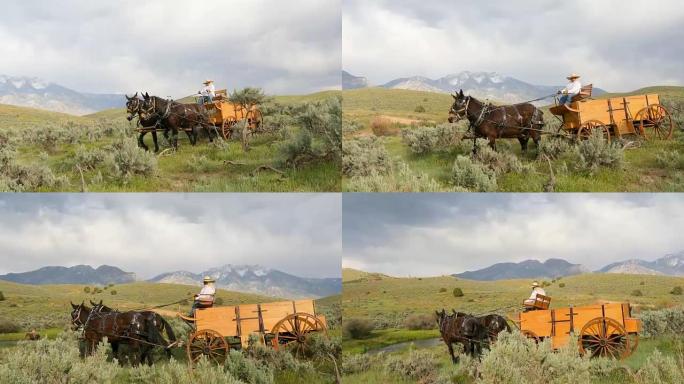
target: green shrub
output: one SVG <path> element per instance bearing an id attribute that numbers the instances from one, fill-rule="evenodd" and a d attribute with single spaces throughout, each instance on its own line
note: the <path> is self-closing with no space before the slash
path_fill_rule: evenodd
<path id="1" fill-rule="evenodd" d="M 683 291 L 681 286 L 676 286 L 669 292 L 673 295 L 682 295 Z M 1 296 L 1 291 L 0 293 L 0 298 Z"/>
<path id="2" fill-rule="evenodd" d="M 345 185 L 345 190 L 353 192 L 437 192 L 446 190 L 439 183 L 423 172 L 415 173 L 409 168 L 408 164 L 401 161 L 397 161 L 390 167 L 389 171 L 384 174 L 377 172 L 373 172 L 369 175 L 365 176 L 353 176 Z M 465 191 L 464 187 L 459 189 L 454 189 L 454 191 Z"/>
<path id="3" fill-rule="evenodd" d="M 117 291 L 115 290 L 111 290 L 110 293 L 112 295 L 117 295 Z"/>
<path id="4" fill-rule="evenodd" d="M 439 293 L 442 293 L 447 292 L 447 288 L 443 287 L 439 289 Z"/>
<path id="5" fill-rule="evenodd" d="M 670 308 L 658 310 L 646 311 L 641 312 L 639 316 L 642 322 L 643 336 L 650 337 L 676 335 L 681 334 L 681 330 L 684 329 L 684 307 L 676 307 L 674 308 Z"/>
<path id="6" fill-rule="evenodd" d="M 352 318 L 347 320 L 343 320 L 343 336 L 353 339 L 360 339 L 369 336 L 371 332 L 374 328 L 373 323 L 367 319 L 356 318 Z"/>
<path id="7" fill-rule="evenodd" d="M 564 288 L 566 286 L 565 283 L 559 283 L 559 285 L 557 285 L 561 288 Z"/>
<path id="8" fill-rule="evenodd" d="M 21 331 L 21 325 L 13 321 L 8 319 L 4 319 L 0 318 L 0 333 L 13 333 Z"/>
<path id="9" fill-rule="evenodd" d="M 389 154 L 380 140 L 376 137 L 358 137 L 346 141 L 343 148 L 342 163 L 342 173 L 347 176 L 369 176 L 373 174 L 386 174 L 391 169 L 391 162 Z"/>
<path id="10" fill-rule="evenodd" d="M 350 134 L 358 131 L 362 129 L 363 129 L 363 125 L 362 125 L 356 121 L 350 120 L 343 120 L 343 124 L 342 128 L 343 134 Z"/>
<path id="11" fill-rule="evenodd" d="M 441 151 L 450 149 L 459 142 L 454 124 L 441 124 L 435 127 L 417 127 L 405 128 L 401 130 L 402 142 L 410 148 L 413 153 L 420 154 L 424 154 L 436 151 Z"/>
<path id="12" fill-rule="evenodd" d="M 390 357 L 385 364 L 385 372 L 392 375 L 397 374 L 404 377 L 415 380 L 421 383 L 428 383 L 433 381 L 437 374 L 439 369 L 439 363 L 437 358 L 432 352 L 423 350 L 413 350 L 406 356 Z"/>
<path id="13" fill-rule="evenodd" d="M 452 180 L 456 186 L 465 188 L 469 190 L 481 192 L 491 192 L 497 190 L 496 173 L 486 166 L 479 163 L 473 162 L 470 158 L 459 155 L 456 159 L 452 168 Z"/>
<path id="14" fill-rule="evenodd" d="M 614 141 L 607 141 L 600 132 L 592 132 L 589 138 L 580 142 L 575 149 L 575 154 L 577 159 L 576 163 L 578 168 L 586 170 L 593 171 L 603 166 L 613 168 L 621 168 L 624 163 L 624 151 L 620 144 Z"/>
<path id="15" fill-rule="evenodd" d="M 510 152 L 494 151 L 489 145 L 487 139 L 476 139 L 476 151 L 473 160 L 487 166 L 498 175 L 510 172 L 521 172 L 525 168 L 516 155 Z"/>
<path id="16" fill-rule="evenodd" d="M 656 349 L 647 359 L 644 365 L 639 370 L 634 377 L 636 383 L 640 384 L 655 383 L 680 383 L 684 382 L 684 365 L 681 364 L 681 354 L 679 357 L 679 361 L 671 356 L 666 356 Z"/>
<path id="17" fill-rule="evenodd" d="M 643 286 L 644 284 L 645 286 L 645 282 L 644 281 L 640 281 L 639 285 Z"/>
<path id="18" fill-rule="evenodd" d="M 413 315 L 407 317 L 404 321 L 404 327 L 410 330 L 427 330 L 436 328 L 436 322 L 434 317 L 429 315 L 421 314 Z"/>
<path id="19" fill-rule="evenodd" d="M 154 154 L 144 150 L 138 147 L 137 142 L 134 138 L 123 138 L 116 142 L 110 147 L 104 162 L 114 176 L 119 179 L 127 179 L 135 175 L 143 175 L 147 176 L 152 175 L 157 172 L 157 159 Z"/>
<path id="20" fill-rule="evenodd" d="M 394 123 L 388 119 L 380 117 L 376 117 L 370 122 L 371 130 L 376 137 L 387 136 L 392 136 L 399 132 L 399 124 Z"/>
<path id="21" fill-rule="evenodd" d="M 680 170 L 684 169 L 684 156 L 680 155 L 679 151 L 673 150 L 669 151 L 664 149 L 662 149 L 656 153 L 656 162 L 658 166 L 665 169 Z"/>
<path id="22" fill-rule="evenodd" d="M 385 356 L 382 352 L 375 355 L 364 354 L 344 355 L 342 358 L 342 366 L 341 370 L 343 374 L 352 374 L 365 372 L 370 369 L 384 364 Z"/>
<path id="23" fill-rule="evenodd" d="M 454 288 L 452 292 L 453 296 L 458 298 L 459 297 L 463 297 L 464 295 L 462 289 L 457 287 L 458 288 Z"/>
<path id="24" fill-rule="evenodd" d="M 89 293 L 91 292 L 91 288 L 87 286 L 83 288 L 83 292 L 85 293 Z"/>
<path id="25" fill-rule="evenodd" d="M 633 290 L 631 293 L 632 296 L 643 296 L 643 294 L 641 290 L 636 289 L 637 290 Z"/>
<path id="26" fill-rule="evenodd" d="M 425 107 L 421 105 L 417 105 L 414 110 L 414 112 L 419 113 L 425 113 L 426 111 Z"/>
<path id="27" fill-rule="evenodd" d="M 75 156 L 75 163 L 79 165 L 83 170 L 92 170 L 94 169 L 105 160 L 106 155 L 105 152 L 99 149 L 88 150 L 82 145 L 77 148 Z"/>
<path id="28" fill-rule="evenodd" d="M 568 140 L 561 137 L 547 137 L 540 141 L 538 149 L 539 158 L 542 159 L 546 156 L 550 159 L 557 159 L 564 155 L 571 153 L 573 147 L 568 141 Z"/>

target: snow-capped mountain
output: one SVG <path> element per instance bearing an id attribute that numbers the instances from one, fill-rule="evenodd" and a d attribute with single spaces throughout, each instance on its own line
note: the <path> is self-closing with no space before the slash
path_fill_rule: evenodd
<path id="1" fill-rule="evenodd" d="M 83 115 L 106 109 L 123 107 L 125 103 L 124 95 L 81 93 L 51 82 L 33 77 L 15 77 L 0 75 L 0 104 L 5 104 L 35 108 L 78 115 Z"/>
<path id="2" fill-rule="evenodd" d="M 47 266 L 33 271 L 18 273 L 9 273 L 4 275 L 0 275 L 0 280 L 9 281 L 24 284 L 42 285 L 43 284 L 89 284 L 102 285 L 113 283 L 117 284 L 134 282 L 137 276 L 131 272 L 126 272 L 114 266 L 103 265 L 96 268 L 86 265 L 77 265 L 72 267 L 54 266 Z"/>
<path id="3" fill-rule="evenodd" d="M 452 275 L 455 277 L 473 280 L 496 280 L 507 279 L 530 278 L 554 278 L 562 276 L 568 276 L 590 272 L 587 268 L 579 264 L 574 264 L 562 259 L 549 259 L 543 262 L 536 260 L 527 260 L 517 263 L 512 262 L 504 263 L 498 263 L 482 269 L 474 271 L 468 271 Z"/>
<path id="4" fill-rule="evenodd" d="M 353 89 L 364 88 L 368 86 L 367 80 L 365 77 L 355 76 L 346 71 L 342 70 L 342 89 Z"/>
<path id="5" fill-rule="evenodd" d="M 161 274 L 148 281 L 159 283 L 168 283 L 192 285 L 200 285 L 204 276 L 210 276 L 216 280 L 216 286 L 227 290 L 251 293 L 255 293 L 286 298 L 317 298 L 341 293 L 341 279 L 335 278 L 304 278 L 256 265 L 232 265 L 228 264 L 199 273 L 194 273 L 186 271 L 178 271 Z"/>
<path id="6" fill-rule="evenodd" d="M 438 79 L 417 76 L 395 79 L 381 86 L 390 89 L 403 89 L 444 93 L 450 93 L 460 89 L 465 93 L 479 98 L 511 103 L 515 103 L 534 99 L 552 94 L 562 87 L 561 85 L 555 86 L 534 85 L 511 77 L 492 72 L 478 72 L 464 71 L 459 73 L 447 75 Z M 595 87 L 593 91 L 595 95 L 606 92 Z M 547 99 L 536 104 L 549 104 L 552 99 Z"/>
<path id="7" fill-rule="evenodd" d="M 653 261 L 649 261 L 638 259 L 632 259 L 620 262 L 610 264 L 602 268 L 597 272 L 612 273 L 649 274 L 658 275 L 684 276 L 684 250 L 680 252 L 666 255 Z"/>

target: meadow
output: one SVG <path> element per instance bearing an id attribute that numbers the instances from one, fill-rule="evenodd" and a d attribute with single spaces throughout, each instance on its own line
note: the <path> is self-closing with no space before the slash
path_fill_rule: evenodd
<path id="1" fill-rule="evenodd" d="M 474 281 L 455 278 L 451 276 L 400 278 L 345 268 L 343 272 L 343 296 L 342 301 L 345 329 L 343 340 L 345 382 L 352 383 L 450 383 L 488 382 L 533 383 L 551 382 L 634 383 L 678 382 L 675 378 L 684 374 L 684 345 L 678 335 L 684 316 L 684 300 L 681 295 L 671 293 L 675 287 L 684 285 L 684 277 L 606 274 L 588 274 L 543 280 L 547 294 L 552 297 L 551 308 L 564 306 L 627 301 L 632 305 L 636 316 L 643 317 L 644 327 L 637 350 L 623 362 L 581 357 L 574 348 L 553 353 L 547 344 L 533 345 L 515 332 L 485 354 L 481 361 L 462 356 L 459 364 L 452 364 L 435 324 L 428 324 L 434 321 L 434 311 L 444 308 L 479 314 L 494 312 L 509 316 L 521 309 L 520 302 L 529 294 L 529 280 Z M 351 319 L 368 324 L 367 333 L 360 337 L 351 336 L 348 330 Z M 411 317 L 427 318 L 427 325 L 419 329 L 412 328 L 409 322 Z M 521 362 L 517 356 L 529 355 L 532 348 L 540 359 Z M 567 368 L 572 374 L 548 375 L 548 371 L 558 372 Z M 454 288 L 460 289 L 462 296 L 454 295 Z"/>
<path id="2" fill-rule="evenodd" d="M 457 164 L 459 157 L 471 158 L 472 140 L 458 140 L 466 130 L 467 123 L 446 124 L 449 110 L 453 101 L 450 95 L 426 92 L 372 88 L 343 91 L 344 136 L 343 187 L 344 191 L 417 191 L 586 192 L 614 191 L 618 192 L 684 191 L 684 87 L 648 87 L 627 94 L 659 93 L 675 119 L 675 131 L 672 139 L 667 141 L 646 141 L 638 137 L 629 137 L 619 142 L 613 139 L 613 145 L 585 143 L 576 144 L 564 139 L 553 139 L 548 135 L 543 137 L 541 150 L 530 144 L 528 153 L 522 154 L 517 140 L 497 140 L 498 153 L 472 158 L 471 164 Z M 543 107 L 548 131 L 555 132 L 560 122 Z M 455 175 L 454 168 L 467 168 L 472 175 Z M 596 98 L 617 96 L 617 94 L 606 94 Z M 483 182 L 476 179 L 488 179 Z"/>
<path id="3" fill-rule="evenodd" d="M 194 369 L 190 369 L 184 347 L 172 349 L 172 359 L 168 360 L 157 350 L 153 367 L 132 367 L 127 364 L 121 365 L 115 361 L 109 346 L 103 346 L 95 356 L 82 359 L 79 355 L 78 335 L 67 329 L 69 324 L 70 302 L 76 303 L 102 300 L 105 304 L 120 310 L 143 309 L 187 299 L 181 303 L 155 309 L 170 321 L 178 338 L 185 340 L 191 328 L 175 317 L 177 312 L 187 313 L 197 287 L 172 284 L 135 283 L 100 286 L 68 285 L 26 285 L 0 281 L 0 290 L 3 298 L 0 302 L 0 382 L 53 382 L 88 383 L 92 382 L 115 383 L 195 383 L 210 379 L 217 383 L 249 383 L 253 384 L 296 383 L 302 378 L 315 382 L 331 383 L 336 381 L 336 366 L 340 351 L 340 329 L 341 315 L 340 296 L 332 296 L 316 300 L 317 309 L 328 318 L 329 338 L 315 337 L 310 341 L 310 355 L 296 359 L 287 351 L 275 351 L 256 342 L 245 351 L 232 351 L 225 365 L 217 366 L 204 362 Z M 271 302 L 283 299 L 253 294 L 234 292 L 218 289 L 216 302 L 222 305 Z M 25 332 L 33 328 L 43 337 L 40 341 L 23 341 Z"/>
<path id="4" fill-rule="evenodd" d="M 261 107 L 264 112 L 263 132 L 252 135 L 249 141 L 249 151 L 244 151 L 242 141 L 236 139 L 224 140 L 220 138 L 211 143 L 205 135 L 199 139 L 197 145 L 192 146 L 184 133 L 179 133 L 179 151 L 171 151 L 169 143 L 159 134 L 161 151 L 157 154 L 137 148 L 137 135 L 134 122 L 127 122 L 125 109 L 108 110 L 81 117 L 26 108 L 0 105 L 0 191 L 143 191 L 232 191 L 236 192 L 333 191 L 340 191 L 339 144 L 332 143 L 328 135 L 340 135 L 339 92 L 322 92 L 310 95 L 274 97 Z M 146 134 L 145 139 L 146 146 L 153 148 L 151 134 Z"/>

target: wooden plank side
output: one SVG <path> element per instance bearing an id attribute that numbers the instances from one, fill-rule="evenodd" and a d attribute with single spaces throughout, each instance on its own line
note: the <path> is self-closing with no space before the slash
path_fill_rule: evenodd
<path id="1" fill-rule="evenodd" d="M 258 304 L 244 304 L 239 306 L 240 314 L 240 322 L 241 336 L 247 336 L 251 333 L 256 333 L 260 332 L 260 325 L 258 308 Z"/>
<path id="2" fill-rule="evenodd" d="M 551 319 L 551 310 L 536 310 L 534 311 L 524 312 L 520 314 L 520 330 L 527 330 L 533 332 L 540 337 L 546 337 L 551 336 L 551 330 L 552 326 Z"/>
<path id="3" fill-rule="evenodd" d="M 235 320 L 235 312 L 234 307 L 213 307 L 215 308 L 198 309 L 195 313 L 196 320 L 195 325 L 198 330 L 209 329 L 216 331 L 225 337 L 237 335 L 237 324 Z"/>
<path id="4" fill-rule="evenodd" d="M 269 303 L 262 304 L 262 314 L 264 325 L 265 331 L 269 332 L 273 329 L 274 325 L 282 319 L 289 315 L 294 313 L 294 303 L 290 301 L 285 301 L 281 302 Z"/>
<path id="5" fill-rule="evenodd" d="M 584 123 L 590 120 L 596 120 L 600 121 L 605 124 L 610 124 L 610 115 L 609 108 L 607 100 L 591 100 L 581 103 L 576 103 L 578 104 L 577 108 L 579 112 L 581 118 L 581 122 Z M 614 109 L 616 104 L 613 104 Z"/>

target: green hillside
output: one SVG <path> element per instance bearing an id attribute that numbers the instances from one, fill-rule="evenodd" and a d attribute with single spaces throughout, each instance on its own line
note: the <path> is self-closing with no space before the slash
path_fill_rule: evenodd
<path id="1" fill-rule="evenodd" d="M 452 308 L 473 313 L 485 313 L 499 309 L 503 313 L 510 313 L 530 294 L 529 279 L 491 281 L 476 281 L 459 279 L 450 276 L 415 278 L 379 277 L 372 279 L 360 279 L 343 282 L 343 311 L 345 318 L 363 317 L 368 318 L 395 318 L 402 319 L 411 314 L 429 314 L 441 308 Z M 552 297 L 551 307 L 575 306 L 605 302 L 630 302 L 637 308 L 657 308 L 684 304 L 684 297 L 670 294 L 674 286 L 684 286 L 684 277 L 610 274 L 596 274 L 592 273 L 561 278 L 545 288 L 548 295 Z M 464 292 L 464 297 L 453 297 L 453 288 L 459 288 Z M 632 292 L 637 289 L 641 291 L 642 296 L 633 296 Z"/>
<path id="2" fill-rule="evenodd" d="M 83 122 L 88 121 L 88 118 L 55 112 L 38 109 L 1 104 L 0 105 L 0 128 L 22 128 L 35 125 L 35 124 L 48 123 Z"/>

